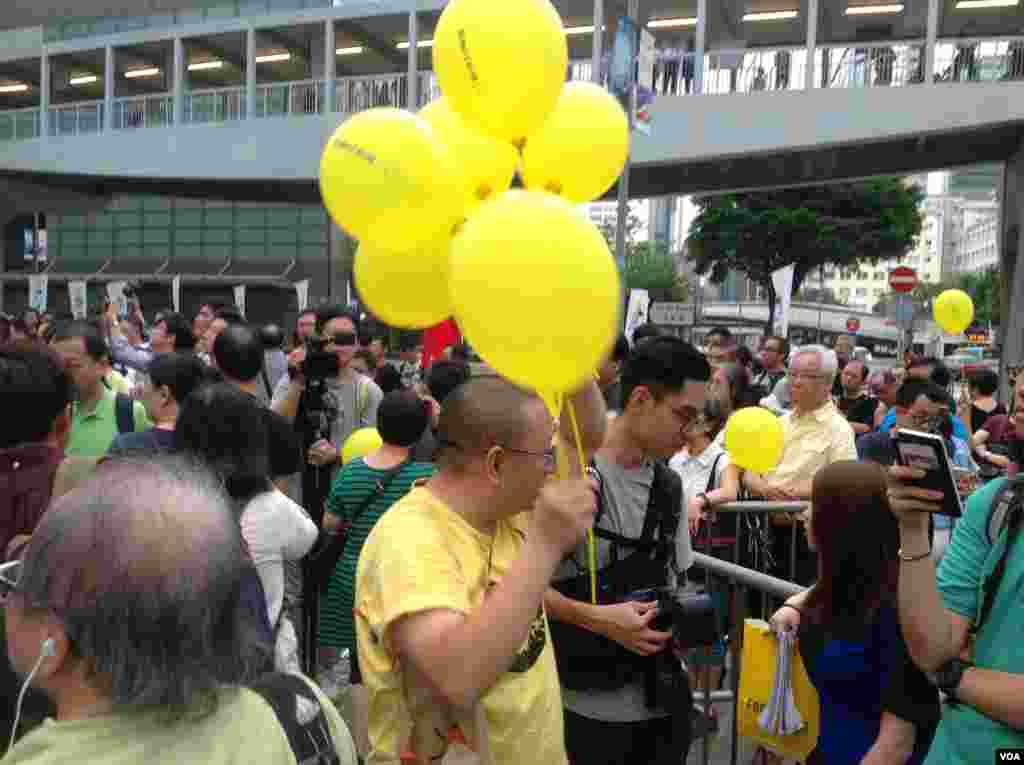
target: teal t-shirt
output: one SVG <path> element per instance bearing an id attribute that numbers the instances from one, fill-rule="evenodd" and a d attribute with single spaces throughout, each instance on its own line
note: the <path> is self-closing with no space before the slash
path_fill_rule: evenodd
<path id="1" fill-rule="evenodd" d="M 987 484 L 972 496 L 947 548 L 937 574 L 938 588 L 948 609 L 968 619 L 976 620 L 983 601 L 982 586 L 995 567 L 1006 545 L 1005 531 L 991 544 L 988 538 L 988 525 L 993 499 L 1006 480 L 1000 479 Z M 1024 546 L 1019 533 L 1011 548 L 1004 575 L 990 613 L 976 639 L 974 657 L 977 667 L 1024 675 L 1024 654 L 1019 641 L 1024 632 L 1024 610 L 1019 598 L 1024 582 Z M 1014 731 L 1004 724 L 990 719 L 967 704 L 947 705 L 925 765 L 980 765 L 993 762 L 995 748 L 1024 748 L 1024 731 Z"/>

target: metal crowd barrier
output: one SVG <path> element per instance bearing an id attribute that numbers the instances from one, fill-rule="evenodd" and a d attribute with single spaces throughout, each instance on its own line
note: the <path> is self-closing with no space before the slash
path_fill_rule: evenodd
<path id="1" fill-rule="evenodd" d="M 747 618 L 748 590 L 761 592 L 761 617 L 768 619 L 767 606 L 770 598 L 781 601 L 803 590 L 802 586 L 795 583 L 797 538 L 800 525 L 793 516 L 803 512 L 811 506 L 806 502 L 783 502 L 741 501 L 715 507 L 715 512 L 748 515 L 758 514 L 763 518 L 772 513 L 785 513 L 793 518 L 790 530 L 790 542 L 789 581 L 780 579 L 765 572 L 745 567 L 710 555 L 711 541 L 710 524 L 706 524 L 707 532 L 703 539 L 706 552 L 699 552 L 701 538 L 694 540 L 694 563 L 707 573 L 728 580 L 733 587 L 736 619 L 731 629 L 730 643 L 734 646 L 733 660 L 729 672 L 729 690 L 710 690 L 710 667 L 703 674 L 703 689 L 695 689 L 695 700 L 702 702 L 706 715 L 712 703 L 732 702 L 732 714 L 730 764 L 737 765 L 739 755 L 738 726 L 737 722 L 739 681 L 741 667 L 743 622 Z M 741 560 L 740 554 L 746 525 L 738 520 L 734 550 L 735 560 Z M 708 765 L 710 757 L 708 734 L 702 737 L 701 763 Z M 725 667 L 729 652 L 729 645 L 726 645 L 722 661 Z M 784 527 L 773 526 L 774 533 L 780 533 Z M 734 605 L 730 602 L 727 606 L 731 611 Z"/>

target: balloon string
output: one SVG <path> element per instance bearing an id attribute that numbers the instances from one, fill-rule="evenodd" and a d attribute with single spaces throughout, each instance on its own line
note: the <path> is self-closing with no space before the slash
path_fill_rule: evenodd
<path id="1" fill-rule="evenodd" d="M 587 532 L 588 567 L 590 576 L 591 596 L 591 603 L 597 605 L 597 589 L 596 544 L 592 527 Z M 567 403 L 575 441 L 580 468 L 585 474 L 586 464 L 586 459 L 579 426 L 573 403 L 570 398 Z"/>

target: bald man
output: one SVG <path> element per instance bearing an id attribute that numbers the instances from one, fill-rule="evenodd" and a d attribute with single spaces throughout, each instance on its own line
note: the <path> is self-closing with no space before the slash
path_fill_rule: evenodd
<path id="1" fill-rule="evenodd" d="M 298 676 L 267 676 L 270 646 L 254 638 L 251 612 L 241 607 L 240 595 L 253 568 L 246 564 L 239 525 L 216 481 L 191 463 L 173 458 L 105 462 L 80 486 L 51 505 L 31 538 L 22 560 L 1 569 L 9 652 L 14 669 L 52 699 L 58 717 L 30 733 L 9 752 L 4 763 L 131 763 L 165 765 L 180 763 L 287 763 L 306 759 L 308 752 L 293 750 L 290 740 L 312 740 L 323 755 L 346 765 L 357 763 L 352 740 L 338 713 L 313 684 Z M 272 704 L 271 687 L 292 706 L 290 729 Z M 295 721 L 296 704 L 305 714 Z"/>
<path id="2" fill-rule="evenodd" d="M 482 377 L 462 384 L 446 398 L 437 429 L 441 447 L 435 476 L 394 505 L 377 524 L 365 544 L 358 567 L 355 608 L 359 666 L 370 695 L 370 762 L 397 765 L 405 752 L 424 762 L 438 759 L 451 742 L 435 732 L 457 730 L 497 765 L 566 764 L 559 681 L 542 601 L 555 568 L 591 526 L 596 508 L 595 488 L 582 479 L 554 481 L 556 427 L 542 400 L 497 377 Z M 601 442 L 606 421 L 603 398 L 592 382 L 574 398 L 586 449 Z"/>

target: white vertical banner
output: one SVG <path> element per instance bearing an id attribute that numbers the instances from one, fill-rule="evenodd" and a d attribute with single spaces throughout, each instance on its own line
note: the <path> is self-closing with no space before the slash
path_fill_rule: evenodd
<path id="1" fill-rule="evenodd" d="M 790 265 L 772 273 L 772 280 L 777 299 L 774 320 L 773 332 L 777 335 L 786 338 L 788 334 L 793 283 L 795 270 L 795 265 Z"/>
<path id="2" fill-rule="evenodd" d="M 45 274 L 34 274 L 29 276 L 29 307 L 43 313 L 47 309 L 48 295 L 48 276 Z"/>
<path id="3" fill-rule="evenodd" d="M 175 313 L 180 313 L 180 295 L 181 279 L 180 275 L 175 275 L 172 279 L 171 287 L 172 295 L 172 305 Z"/>
<path id="4" fill-rule="evenodd" d="M 128 301 L 124 294 L 124 290 L 126 283 L 121 281 L 107 283 L 106 287 L 108 298 L 116 307 L 118 315 L 123 317 L 128 315 Z"/>
<path id="5" fill-rule="evenodd" d="M 235 285 L 233 289 L 234 297 L 234 301 L 237 308 L 244 318 L 246 314 L 246 285 Z"/>
<path id="6" fill-rule="evenodd" d="M 298 305 L 298 311 L 302 311 L 308 309 L 309 280 L 305 279 L 295 283 Z"/>
<path id="7" fill-rule="evenodd" d="M 630 290 L 626 316 L 625 334 L 631 345 L 633 341 L 633 334 L 636 328 L 647 322 L 650 303 L 649 294 L 647 290 L 637 289 Z"/>
<path id="8" fill-rule="evenodd" d="M 77 280 L 68 282 L 68 288 L 70 305 L 72 316 L 76 319 L 85 319 L 87 316 L 87 281 Z"/>

